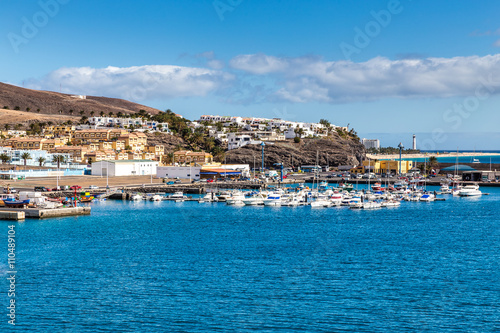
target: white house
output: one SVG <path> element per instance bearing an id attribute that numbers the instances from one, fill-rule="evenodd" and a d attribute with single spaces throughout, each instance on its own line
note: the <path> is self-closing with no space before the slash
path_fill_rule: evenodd
<path id="1" fill-rule="evenodd" d="M 156 176 L 159 178 L 170 178 L 191 179 L 200 179 L 200 173 L 201 167 L 177 166 L 157 166 Z"/>
<path id="2" fill-rule="evenodd" d="M 155 175 L 159 162 L 150 160 L 110 160 L 106 161 L 101 161 L 92 163 L 92 175 L 103 176 L 124 176 L 147 175 Z"/>

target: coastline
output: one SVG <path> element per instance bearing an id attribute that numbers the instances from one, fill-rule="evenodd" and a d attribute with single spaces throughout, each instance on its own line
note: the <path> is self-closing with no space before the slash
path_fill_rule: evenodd
<path id="1" fill-rule="evenodd" d="M 500 153 L 480 153 L 468 152 L 456 153 L 450 152 L 452 153 L 430 153 L 408 154 L 402 154 L 402 159 L 422 158 L 426 158 L 434 156 L 435 157 L 470 157 L 493 156 L 500 156 Z M 370 159 L 399 159 L 399 154 L 366 154 L 366 157 Z"/>

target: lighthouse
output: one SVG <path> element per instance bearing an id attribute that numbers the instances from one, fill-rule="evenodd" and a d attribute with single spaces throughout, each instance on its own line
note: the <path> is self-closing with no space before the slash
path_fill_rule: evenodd
<path id="1" fill-rule="evenodd" d="M 416 136 L 417 135 L 413 134 L 413 140 L 412 149 L 414 150 L 418 149 L 416 147 Z"/>

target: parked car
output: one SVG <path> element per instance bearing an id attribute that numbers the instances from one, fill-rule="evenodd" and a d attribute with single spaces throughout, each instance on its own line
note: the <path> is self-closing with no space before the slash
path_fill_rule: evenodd
<path id="1" fill-rule="evenodd" d="M 174 183 L 174 181 L 169 181 L 165 184 L 169 185 L 173 185 Z"/>
<path id="2" fill-rule="evenodd" d="M 74 185 L 70 187 L 70 190 L 77 190 L 82 189 L 82 187 L 78 185 Z"/>
<path id="3" fill-rule="evenodd" d="M 99 189 L 99 187 L 95 185 L 89 185 L 89 189 Z"/>
<path id="4" fill-rule="evenodd" d="M 173 182 L 177 184 L 178 184 L 182 182 L 180 179 L 177 179 Z"/>
<path id="5" fill-rule="evenodd" d="M 52 191 L 60 191 L 61 189 L 61 187 L 59 186 L 52 188 Z M 48 190 L 50 190 L 49 188 Z"/>
<path id="6" fill-rule="evenodd" d="M 35 192 L 47 192 L 52 190 L 43 186 L 35 186 L 34 189 Z M 4 188 L 4 193 L 6 193 L 6 188 Z"/>
<path id="7" fill-rule="evenodd" d="M 11 193 L 17 193 L 17 190 L 15 188 L 11 188 L 7 189 L 5 186 L 3 189 L 3 193 L 8 193 L 9 190 L 10 192 Z"/>
<path id="8" fill-rule="evenodd" d="M 207 183 L 211 183 L 215 181 L 212 179 L 207 179 Z"/>

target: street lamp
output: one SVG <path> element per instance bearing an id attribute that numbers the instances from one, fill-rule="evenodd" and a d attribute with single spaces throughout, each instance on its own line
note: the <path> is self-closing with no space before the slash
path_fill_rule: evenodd
<path id="1" fill-rule="evenodd" d="M 261 172 L 264 172 L 264 150 L 265 144 L 262 140 L 261 144 L 262 150 L 262 165 Z"/>
<path id="2" fill-rule="evenodd" d="M 400 150 L 399 153 L 400 160 L 399 163 L 399 175 L 401 176 L 402 160 L 402 149 L 404 149 L 404 147 L 402 143 L 400 142 L 398 146 L 399 150 Z"/>

